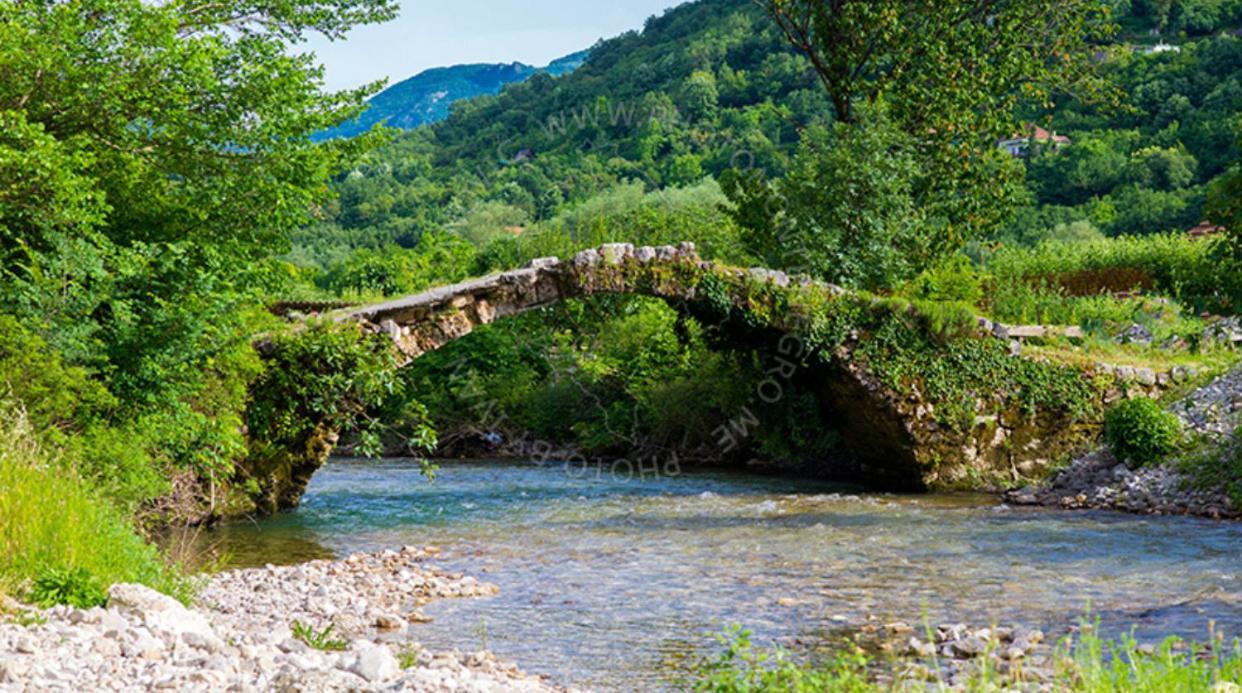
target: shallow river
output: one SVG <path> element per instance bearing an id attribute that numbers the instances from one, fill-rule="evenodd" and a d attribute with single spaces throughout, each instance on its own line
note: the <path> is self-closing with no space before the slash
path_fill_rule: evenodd
<path id="1" fill-rule="evenodd" d="M 240 566 L 290 562 L 410 544 L 443 546 L 441 565 L 497 584 L 502 590 L 496 598 L 437 602 L 425 609 L 435 622 L 414 627 L 418 639 L 433 649 L 473 650 L 483 646 L 562 683 L 601 688 L 629 688 L 675 682 L 689 662 L 715 651 L 712 635 L 731 623 L 742 623 L 767 642 L 817 644 L 873 615 L 881 621 L 1019 622 L 1057 632 L 1078 621 L 1088 610 L 1113 631 L 1135 627 L 1141 640 L 1173 633 L 1204 640 L 1210 619 L 1230 635 L 1242 635 L 1242 524 L 1191 519 L 1008 508 L 985 496 L 902 496 L 863 494 L 832 484 L 731 473 L 688 473 L 671 477 L 626 478 L 554 466 L 506 463 L 446 463 L 432 484 L 424 480 L 413 462 L 334 460 L 315 476 L 300 510 L 256 525 L 234 525 L 211 533 Z"/>

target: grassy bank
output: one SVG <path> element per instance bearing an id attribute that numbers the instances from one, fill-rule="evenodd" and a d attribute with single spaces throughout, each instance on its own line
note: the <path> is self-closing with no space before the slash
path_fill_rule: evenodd
<path id="1" fill-rule="evenodd" d="M 127 516 L 104 498 L 74 471 L 74 464 L 59 451 L 42 445 L 22 408 L 10 401 L 0 401 L 0 536 L 0 593 L 38 604 L 69 603 L 86 607 L 104 602 L 108 586 L 120 582 L 139 582 L 186 600 L 191 596 L 191 583 L 163 561 L 159 551 L 136 533 Z"/>

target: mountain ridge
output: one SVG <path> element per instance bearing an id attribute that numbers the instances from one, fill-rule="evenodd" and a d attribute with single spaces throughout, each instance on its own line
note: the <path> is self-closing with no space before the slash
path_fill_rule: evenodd
<path id="1" fill-rule="evenodd" d="M 315 139 L 320 140 L 357 136 L 380 122 L 399 129 L 412 129 L 424 124 L 440 121 L 448 117 L 453 102 L 478 96 L 498 93 L 505 85 L 524 81 L 537 73 L 545 73 L 555 77 L 572 72 L 584 63 L 591 50 L 586 48 L 554 60 L 541 68 L 516 61 L 511 63 L 473 63 L 429 68 L 386 88 L 370 99 L 368 108 L 359 117 L 318 134 Z"/>

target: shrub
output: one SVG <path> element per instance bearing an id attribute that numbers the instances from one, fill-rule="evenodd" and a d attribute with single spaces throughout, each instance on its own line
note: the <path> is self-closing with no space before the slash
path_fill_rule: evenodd
<path id="1" fill-rule="evenodd" d="M 28 597 L 33 604 L 45 608 L 60 604 L 65 604 L 84 609 L 107 604 L 107 593 L 97 577 L 90 571 L 84 568 L 62 568 L 44 567 L 38 573 L 29 592 Z"/>
<path id="2" fill-rule="evenodd" d="M 1180 420 L 1151 399 L 1141 397 L 1127 400 L 1113 407 L 1106 416 L 1105 433 L 1107 441 L 1118 458 L 1141 465 L 1150 464 L 1175 451 L 1181 442 L 1182 432 Z"/>
<path id="3" fill-rule="evenodd" d="M 427 423 L 425 409 L 397 377 L 396 353 L 388 336 L 366 334 L 357 325 L 338 325 L 330 321 L 308 322 L 303 329 L 273 336 L 264 372 L 252 385 L 251 403 L 246 412 L 246 424 L 251 436 L 250 462 L 270 461 L 283 452 L 297 449 L 316 428 L 358 435 L 358 451 L 371 456 L 380 453 L 383 435 L 394 426 L 401 427 L 412 447 L 433 447 L 435 435 Z M 371 416 L 382 410 L 385 416 Z"/>
<path id="4" fill-rule="evenodd" d="M 968 257 L 961 255 L 956 255 L 932 268 L 921 273 L 911 284 L 909 292 L 912 298 L 935 301 L 961 301 L 974 304 L 979 301 L 983 294 L 982 284 L 983 278 L 972 265 Z"/>

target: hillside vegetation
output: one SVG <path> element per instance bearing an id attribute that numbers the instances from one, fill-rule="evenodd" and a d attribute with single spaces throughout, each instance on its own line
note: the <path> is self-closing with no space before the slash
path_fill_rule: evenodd
<path id="1" fill-rule="evenodd" d="M 989 84 L 970 84 L 958 95 L 931 70 L 886 90 L 862 84 L 866 96 L 845 118 L 810 63 L 759 4 L 743 0 L 704 0 L 677 7 L 636 31 L 599 44 L 581 69 L 558 79 L 542 76 L 460 104 L 446 121 L 397 136 L 333 182 L 340 200 L 296 235 L 290 261 L 301 282 L 300 297 L 331 296 L 358 300 L 404 293 L 611 241 L 646 243 L 696 240 L 706 258 L 806 272 L 847 286 L 958 306 L 1005 322 L 1079 325 L 1088 333 L 1087 350 L 1126 364 L 1170 364 L 1205 357 L 1196 347 L 1206 327 L 1200 312 L 1233 313 L 1242 297 L 1242 274 L 1228 270 L 1228 234 L 1191 241 L 1184 232 L 1208 216 L 1214 194 L 1218 221 L 1227 217 L 1228 185 L 1236 185 L 1242 105 L 1242 41 L 1230 31 L 1242 21 L 1239 8 L 1227 3 L 1109 3 L 1072 6 L 1084 61 L 1021 94 L 998 87 L 983 122 L 960 115 Z M 571 305 L 497 327 L 408 368 L 436 423 L 451 432 L 501 425 L 563 444 L 618 450 L 642 440 L 663 447 L 701 448 L 762 375 L 758 355 L 715 351 L 662 304 L 627 298 L 603 305 Z M 790 460 L 830 456 L 836 436 L 797 428 L 815 402 L 805 393 L 769 410 L 750 454 Z M 446 365 L 464 363 L 475 376 L 471 392 L 499 405 L 505 416 L 483 420 L 463 395 L 437 377 Z M 1070 139 L 1060 148 L 1034 142 L 1023 159 L 994 147 L 1029 123 Z M 1151 347 L 1117 346 L 1116 335 L 1136 324 L 1155 335 Z M 913 94 L 944 87 L 939 109 L 912 108 Z M 733 382 L 702 383 L 714 368 L 741 374 Z M 921 139 L 918 134 L 955 129 L 973 138 Z M 1169 352 L 1158 347 L 1172 342 L 1191 346 Z M 1143 52 L 1164 41 L 1174 49 Z"/>

